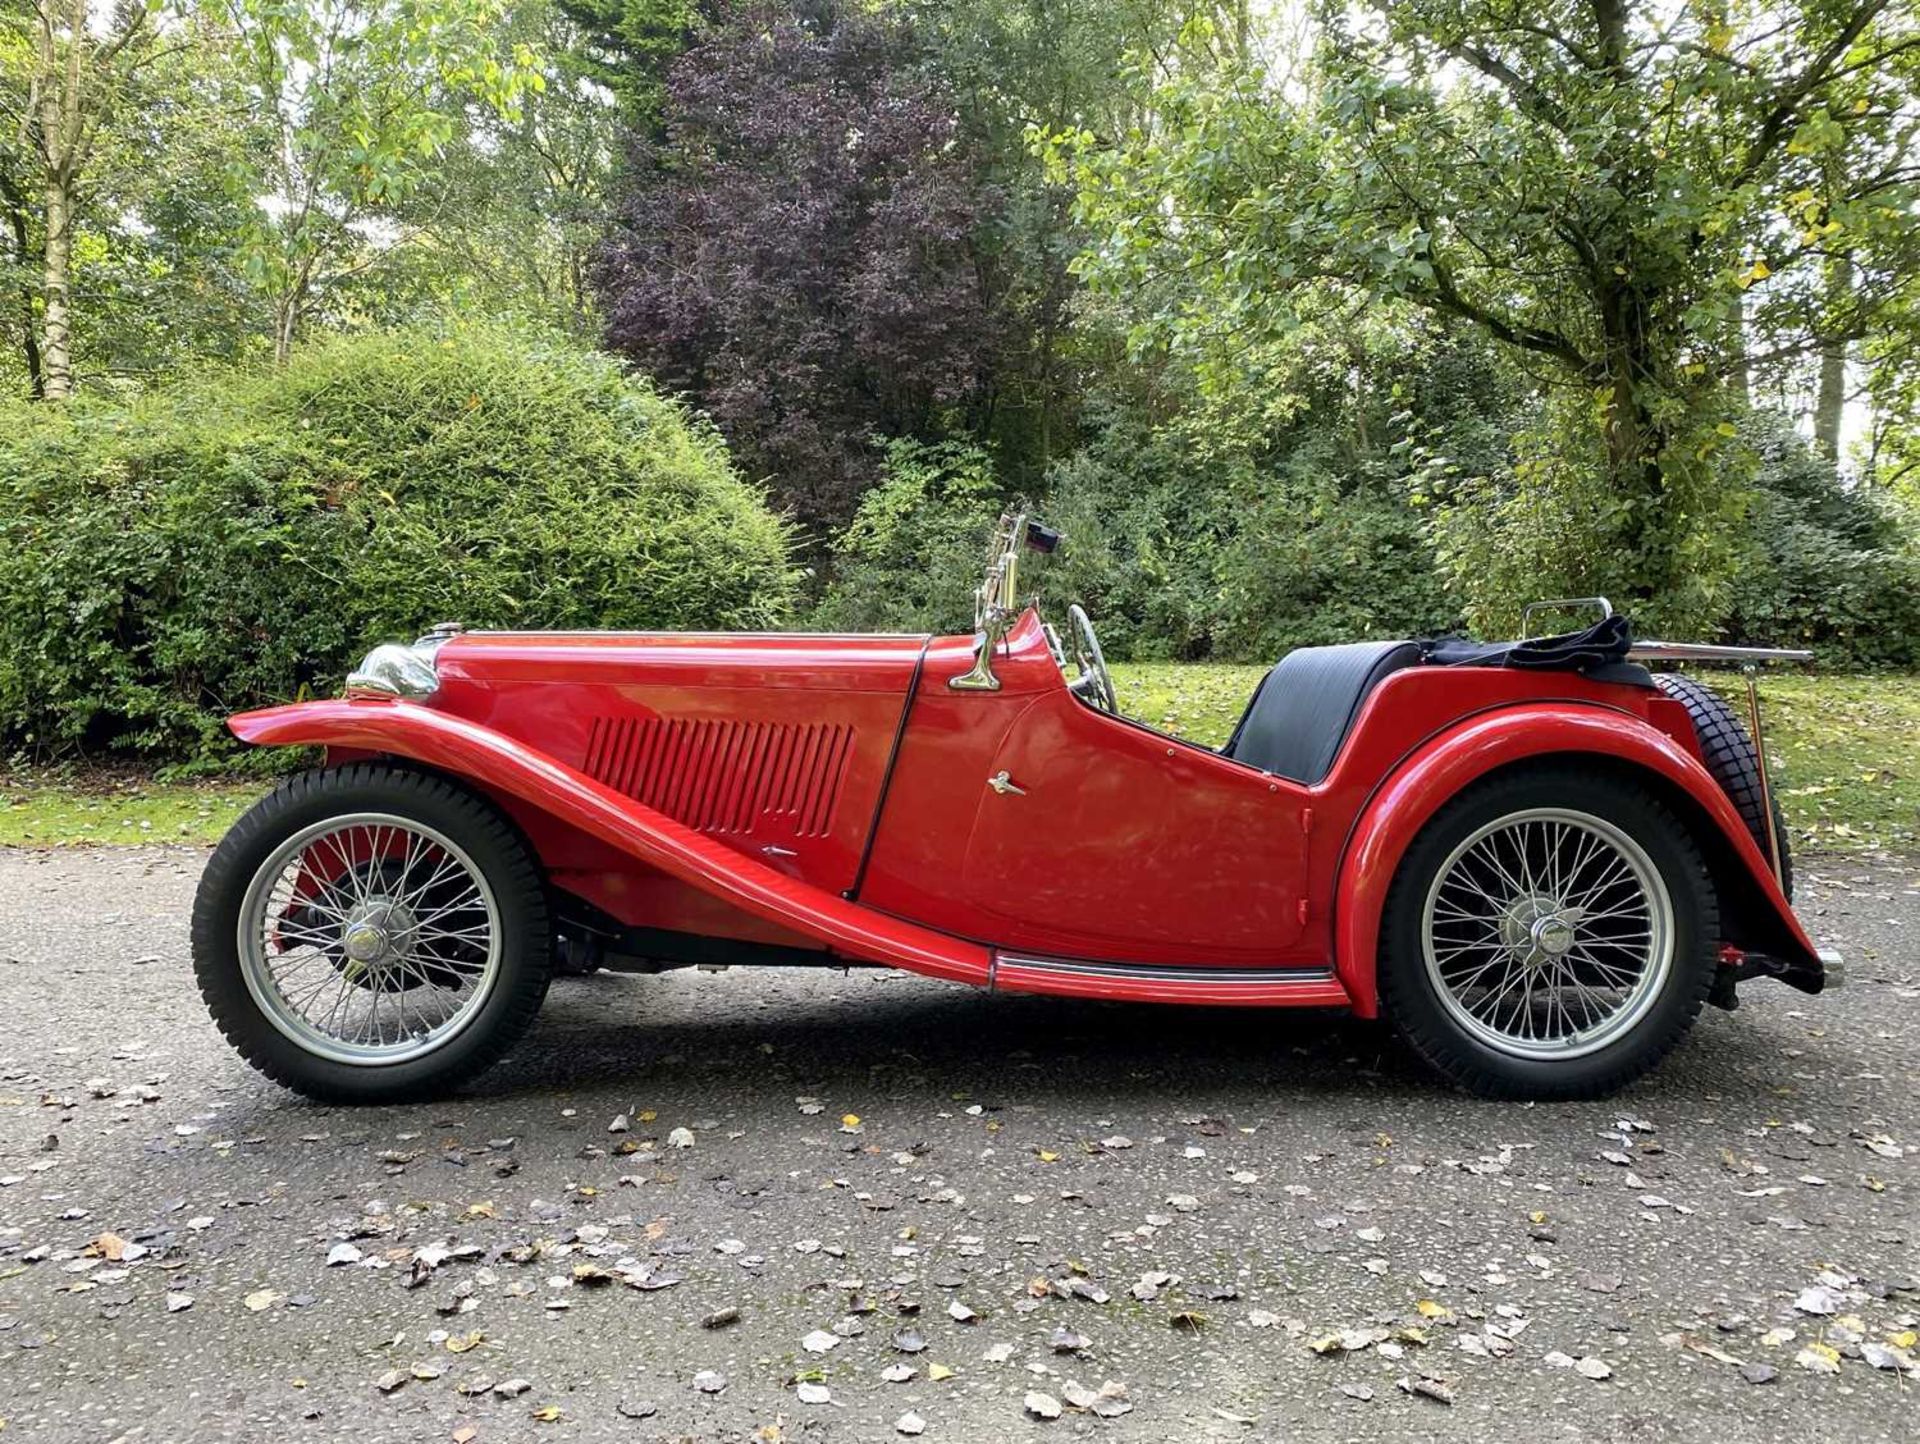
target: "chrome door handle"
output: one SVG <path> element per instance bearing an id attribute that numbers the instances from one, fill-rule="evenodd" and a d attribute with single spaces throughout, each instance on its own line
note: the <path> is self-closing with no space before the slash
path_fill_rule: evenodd
<path id="1" fill-rule="evenodd" d="M 1027 794 L 1027 790 L 1011 781 L 1008 771 L 1002 770 L 987 780 L 987 785 L 1000 795 L 1014 794 L 1023 796 Z"/>

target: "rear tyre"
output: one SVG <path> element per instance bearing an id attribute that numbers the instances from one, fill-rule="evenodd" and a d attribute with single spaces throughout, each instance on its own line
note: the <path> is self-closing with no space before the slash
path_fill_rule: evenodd
<path id="1" fill-rule="evenodd" d="M 1467 789 L 1435 815 L 1404 855 L 1386 902 L 1379 962 L 1382 1009 L 1414 1052 L 1449 1079 L 1482 1096 L 1539 1100 L 1603 1097 L 1651 1069 L 1682 1037 L 1701 1009 L 1717 968 L 1717 904 L 1704 860 L 1683 823 L 1653 793 L 1629 779 L 1557 764 L 1507 774 Z"/>
<path id="2" fill-rule="evenodd" d="M 216 849 L 199 887 L 192 919 L 196 982 L 217 1025 L 243 1057 L 266 1076 L 309 1097 L 329 1102 L 390 1102 L 437 1094 L 493 1065 L 525 1032 L 544 998 L 550 973 L 551 930 L 542 880 L 515 828 L 489 803 L 435 776 L 389 765 L 358 764 L 306 773 L 288 780 L 243 816 Z"/>
<path id="3" fill-rule="evenodd" d="M 1768 793 L 1764 802 L 1758 751 L 1747 729 L 1731 706 L 1715 691 L 1692 678 L 1672 673 L 1656 674 L 1655 683 L 1662 692 L 1683 704 L 1691 716 L 1707 770 L 1739 811 L 1763 857 L 1769 856 L 1768 807 L 1770 802 L 1774 835 L 1778 842 L 1783 893 L 1790 902 L 1794 891 L 1790 840 L 1777 794 Z"/>

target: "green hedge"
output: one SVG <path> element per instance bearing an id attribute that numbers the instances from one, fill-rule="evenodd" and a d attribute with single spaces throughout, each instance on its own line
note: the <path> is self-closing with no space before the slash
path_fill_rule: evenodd
<path id="1" fill-rule="evenodd" d="M 42 755 L 111 750 L 178 759 L 220 748 L 224 713 L 331 689 L 369 642 L 407 636 L 444 617 L 484 627 L 765 628 L 788 620 L 799 579 L 786 526 L 733 470 L 719 436 L 605 357 L 552 338 L 497 330 L 388 333 L 318 344 L 277 374 L 230 374 L 136 399 L 0 408 L 0 743 Z"/>

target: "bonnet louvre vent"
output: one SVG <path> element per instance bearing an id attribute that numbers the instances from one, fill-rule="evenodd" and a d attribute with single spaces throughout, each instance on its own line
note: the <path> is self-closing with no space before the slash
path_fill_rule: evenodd
<path id="1" fill-rule="evenodd" d="M 605 784 L 700 831 L 727 835 L 774 831 L 793 836 L 821 836 L 829 832 L 852 747 L 853 729 L 838 725 L 675 720 L 660 718 L 599 719 L 593 723 L 584 770 Z"/>

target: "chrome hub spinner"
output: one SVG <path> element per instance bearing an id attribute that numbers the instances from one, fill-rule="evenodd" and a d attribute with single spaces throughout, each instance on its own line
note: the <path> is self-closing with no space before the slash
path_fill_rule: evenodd
<path id="1" fill-rule="evenodd" d="M 383 972 L 402 966 L 410 952 L 418 924 L 414 913 L 404 902 L 376 894 L 349 909 L 342 931 L 342 952 L 358 972 Z"/>

